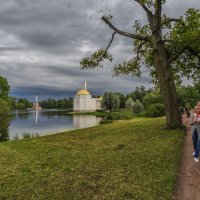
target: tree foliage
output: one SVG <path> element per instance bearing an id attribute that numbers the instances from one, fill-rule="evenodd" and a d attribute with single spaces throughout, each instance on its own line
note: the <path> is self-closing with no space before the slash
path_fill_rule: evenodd
<path id="1" fill-rule="evenodd" d="M 143 103 L 146 109 L 149 105 L 157 103 L 162 103 L 164 102 L 163 97 L 158 90 L 155 90 L 147 94 L 143 97 Z"/>
<path id="2" fill-rule="evenodd" d="M 32 104 L 28 99 L 24 98 L 19 98 L 17 102 L 17 103 L 24 104 L 24 107 L 27 108 L 31 108 L 32 106 Z"/>
<path id="3" fill-rule="evenodd" d="M 7 79 L 1 76 L 0 77 L 0 114 L 6 113 L 10 111 L 10 106 L 9 95 L 8 97 L 10 87 L 8 83 Z"/>
<path id="4" fill-rule="evenodd" d="M 141 101 L 142 103 L 143 99 L 144 96 L 152 91 L 152 89 L 148 89 L 148 90 L 143 86 L 139 86 L 141 87 L 136 87 L 134 91 L 130 93 L 128 93 L 126 98 L 128 99 L 129 97 L 133 99 L 133 101 L 136 101 L 137 99 Z"/>
<path id="5" fill-rule="evenodd" d="M 57 99 L 59 100 L 52 99 L 48 99 L 40 102 L 41 107 L 43 108 L 52 109 L 56 108 L 61 109 L 67 109 L 72 110 L 73 108 L 73 99 L 71 98 L 67 99 Z"/>
<path id="6" fill-rule="evenodd" d="M 125 103 L 125 109 L 129 111 L 132 111 L 133 109 L 134 102 L 132 98 L 130 96 L 127 101 Z"/>
<path id="7" fill-rule="evenodd" d="M 102 102 L 102 106 L 103 110 L 111 112 L 114 112 L 119 110 L 120 102 L 119 96 L 116 94 L 111 92 L 107 92 L 103 95 Z"/>
<path id="8" fill-rule="evenodd" d="M 9 92 L 10 87 L 6 78 L 1 76 L 0 77 L 0 98 L 5 99 L 3 100 L 7 100 Z"/>
<path id="9" fill-rule="evenodd" d="M 134 103 L 133 106 L 133 112 L 136 114 L 138 114 L 144 111 L 144 105 L 140 102 L 141 101 L 137 99 Z"/>
<path id="10" fill-rule="evenodd" d="M 0 142 L 9 140 L 9 126 L 12 119 L 12 116 L 11 115 L 1 116 L 0 114 Z M 0 108 L 1 110 L 1 105 Z"/>
<path id="11" fill-rule="evenodd" d="M 178 103 L 175 84 L 181 85 L 182 77 L 193 78 L 194 82 L 199 81 L 200 63 L 200 10 L 193 8 L 188 9 L 185 15 L 176 19 L 165 15 L 162 11 L 162 7 L 166 0 L 133 0 L 143 8 L 148 20 L 148 24 L 143 25 L 139 21 L 135 21 L 133 28 L 134 28 L 133 32 L 126 32 L 119 29 L 113 25 L 112 20 L 113 16 L 108 15 L 101 18 L 113 31 L 112 37 L 107 47 L 96 51 L 96 52 L 89 57 L 85 58 L 81 61 L 81 66 L 83 69 L 87 68 L 102 67 L 102 61 L 107 60 L 105 59 L 112 61 L 112 57 L 108 52 L 109 47 L 113 41 L 116 34 L 122 35 L 129 38 L 133 39 L 133 47 L 134 55 L 131 59 L 115 66 L 113 70 L 114 75 L 125 74 L 130 74 L 134 76 L 141 76 L 141 66 L 144 66 L 148 68 L 155 84 L 159 85 L 163 96 L 166 109 L 167 128 L 175 128 L 180 127 L 181 123 L 178 106 Z"/>
<path id="12" fill-rule="evenodd" d="M 192 86 L 182 86 L 177 88 L 177 96 L 178 94 L 179 105 L 183 107 L 187 105 L 187 104 L 191 106 L 189 107 L 194 107 L 200 99 L 200 92 L 196 87 Z"/>
<path id="13" fill-rule="evenodd" d="M 149 105 L 145 112 L 145 115 L 149 117 L 160 117 L 165 115 L 166 114 L 165 112 L 165 108 L 163 103 L 157 103 Z"/>

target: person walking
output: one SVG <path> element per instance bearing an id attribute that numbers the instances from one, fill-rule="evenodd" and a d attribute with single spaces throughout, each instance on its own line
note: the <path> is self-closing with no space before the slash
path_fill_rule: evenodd
<path id="1" fill-rule="evenodd" d="M 191 113 L 190 122 L 192 135 L 192 139 L 194 150 L 193 154 L 192 154 L 194 157 L 197 146 L 198 138 L 197 130 L 195 124 L 196 126 L 196 122 L 194 122 L 195 117 L 196 119 L 197 113 L 197 106 L 195 106 L 194 109 L 193 113 Z"/>
<path id="2" fill-rule="evenodd" d="M 194 154 L 194 160 L 195 162 L 199 162 L 200 145 L 200 102 L 198 102 L 195 110 L 196 110 L 196 114 L 194 116 L 194 121 L 193 119 L 194 125 L 193 130 L 194 140 L 194 144 L 193 142 L 195 151 L 193 154 Z M 194 135 L 197 134 L 196 136 Z"/>

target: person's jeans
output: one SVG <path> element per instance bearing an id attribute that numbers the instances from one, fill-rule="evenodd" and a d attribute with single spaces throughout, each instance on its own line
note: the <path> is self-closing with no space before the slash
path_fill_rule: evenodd
<path id="1" fill-rule="evenodd" d="M 194 157 L 197 158 L 199 157 L 200 147 L 200 139 L 197 140 L 197 141 L 195 153 Z"/>
<path id="2" fill-rule="evenodd" d="M 197 129 L 194 127 L 192 130 L 192 139 L 194 148 L 194 152 L 195 152 L 197 147 L 198 137 Z"/>
<path id="3" fill-rule="evenodd" d="M 194 127 L 193 131 L 194 139 L 195 139 L 197 140 L 194 140 L 195 148 L 195 153 L 194 157 L 197 158 L 199 157 L 200 149 L 200 124 L 199 123 Z"/>

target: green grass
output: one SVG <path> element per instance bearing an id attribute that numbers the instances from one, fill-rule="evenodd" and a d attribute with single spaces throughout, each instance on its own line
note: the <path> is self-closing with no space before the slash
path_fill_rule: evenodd
<path id="1" fill-rule="evenodd" d="M 106 119 L 113 120 L 127 120 L 135 118 L 135 117 L 139 115 L 137 115 L 132 112 L 128 111 L 123 111 L 119 112 L 76 112 L 72 113 L 72 112 L 69 114 L 80 115 L 94 115 L 98 117 L 105 117 Z"/>
<path id="2" fill-rule="evenodd" d="M 126 121 L 116 121 L 111 124 L 106 124 L 91 128 L 67 132 L 55 135 L 17 141 L 5 142 L 0 144 L 0 199 L 3 200 L 86 200 L 123 200 L 127 199 L 136 200 L 171 200 L 179 161 L 181 148 L 183 141 L 184 135 L 183 131 L 178 130 L 172 131 L 163 130 L 165 119 L 163 118 L 149 119 L 139 118 Z"/>

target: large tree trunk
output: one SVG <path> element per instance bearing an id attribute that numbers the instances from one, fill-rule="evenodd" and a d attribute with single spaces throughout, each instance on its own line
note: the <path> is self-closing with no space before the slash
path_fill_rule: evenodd
<path id="1" fill-rule="evenodd" d="M 181 126 L 181 119 L 180 115 L 179 108 L 176 91 L 174 80 L 170 70 L 168 65 L 167 67 L 167 57 L 163 44 L 159 42 L 156 42 L 154 47 L 154 51 L 153 53 L 155 65 L 161 90 L 161 92 L 164 98 L 166 111 L 166 127 L 167 129 L 171 129 L 180 128 Z"/>

